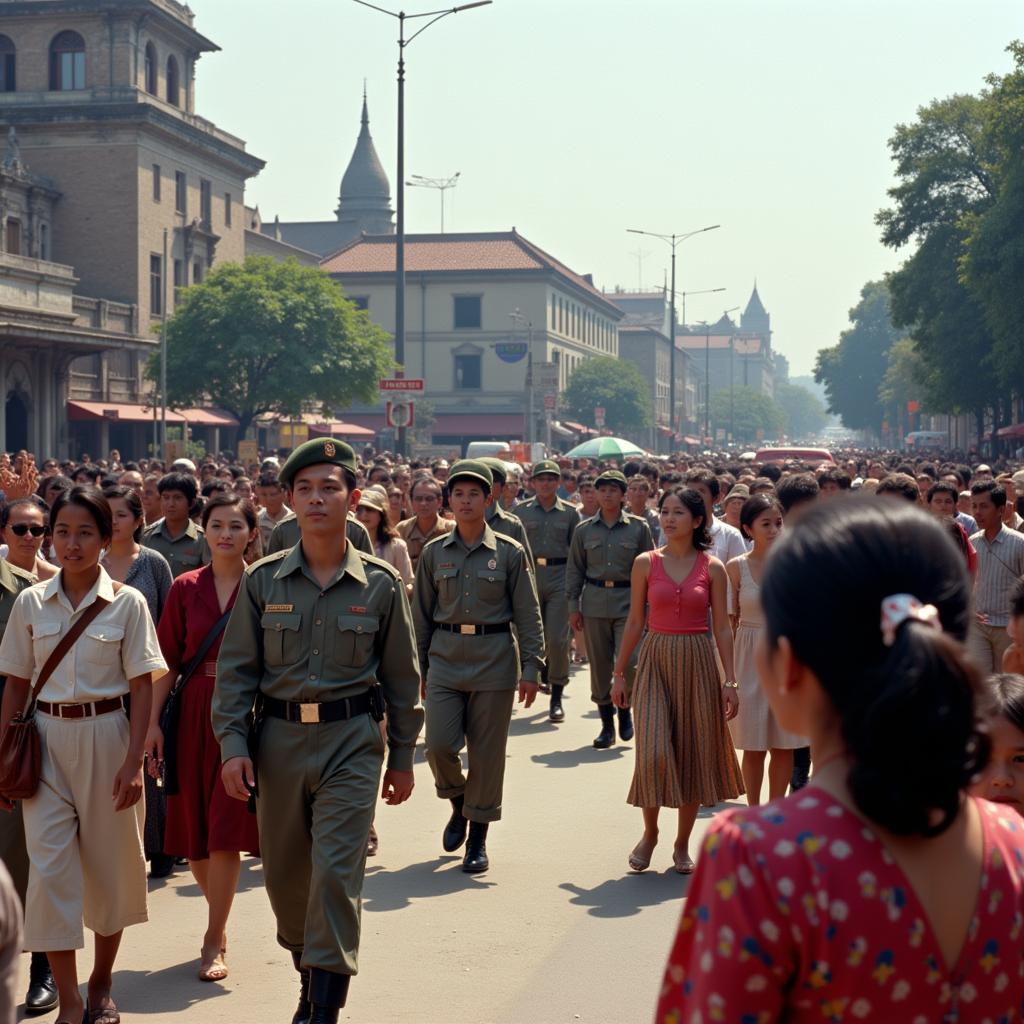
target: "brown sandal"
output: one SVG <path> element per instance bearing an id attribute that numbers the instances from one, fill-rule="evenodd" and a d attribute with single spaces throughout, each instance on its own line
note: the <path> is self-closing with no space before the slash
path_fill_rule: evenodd
<path id="1" fill-rule="evenodd" d="M 226 980 L 229 973 L 225 960 L 226 949 L 222 947 L 204 947 L 201 951 L 201 961 L 198 976 L 199 980 L 206 982 L 214 982 Z M 213 956 L 207 958 L 207 954 L 210 949 L 215 949 Z"/>
<path id="2" fill-rule="evenodd" d="M 86 1004 L 85 1021 L 89 1024 L 120 1024 L 121 1018 L 116 1006 L 112 1002 L 110 1006 L 92 1011 Z"/>

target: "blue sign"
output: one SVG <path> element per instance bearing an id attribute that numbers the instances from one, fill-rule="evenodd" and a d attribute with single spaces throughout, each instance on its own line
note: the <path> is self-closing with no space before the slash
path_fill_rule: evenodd
<path id="1" fill-rule="evenodd" d="M 499 342 L 494 345 L 496 353 L 501 360 L 508 363 L 515 363 L 521 361 L 526 355 L 528 350 L 528 346 L 526 342 Z"/>

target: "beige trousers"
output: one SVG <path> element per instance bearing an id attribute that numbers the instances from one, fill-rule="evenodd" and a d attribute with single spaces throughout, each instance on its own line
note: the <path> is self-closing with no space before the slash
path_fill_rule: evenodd
<path id="1" fill-rule="evenodd" d="M 34 798 L 24 801 L 24 821 L 30 868 L 26 905 L 25 947 L 40 952 L 78 949 L 84 947 L 83 925 L 99 935 L 114 935 L 126 926 L 147 921 L 147 882 L 142 838 L 145 814 L 144 799 L 129 809 L 115 813 L 112 797 L 114 776 L 121 766 L 128 748 L 129 726 L 127 715 L 119 711 L 93 718 L 64 720 L 37 713 L 35 720 L 39 729 L 42 752 L 41 784 Z"/>
<path id="2" fill-rule="evenodd" d="M 1002 672 L 1002 659 L 1003 655 L 1012 642 L 1005 626 L 993 626 L 974 623 L 969 631 L 967 641 L 968 651 L 985 674 L 998 673 Z"/>

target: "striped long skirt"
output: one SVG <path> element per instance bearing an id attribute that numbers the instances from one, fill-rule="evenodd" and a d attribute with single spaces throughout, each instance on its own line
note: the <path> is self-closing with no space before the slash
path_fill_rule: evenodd
<path id="1" fill-rule="evenodd" d="M 697 802 L 708 807 L 744 793 L 742 778 L 722 706 L 720 678 L 710 634 L 672 634 L 648 633 L 641 644 L 633 700 L 636 737 L 636 764 L 627 802 L 635 806 L 675 808 Z"/>

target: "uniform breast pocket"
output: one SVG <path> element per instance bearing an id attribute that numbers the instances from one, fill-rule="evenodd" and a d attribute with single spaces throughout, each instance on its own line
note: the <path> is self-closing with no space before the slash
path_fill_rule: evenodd
<path id="1" fill-rule="evenodd" d="M 459 597 L 459 570 L 455 568 L 435 570 L 434 577 L 435 586 L 442 599 L 449 602 L 457 601 Z"/>
<path id="2" fill-rule="evenodd" d="M 597 539 L 585 542 L 584 546 L 587 565 L 598 569 L 602 568 L 605 561 L 604 552 L 605 545 L 603 540 Z"/>
<path id="3" fill-rule="evenodd" d="M 490 601 L 499 601 L 505 596 L 507 575 L 505 571 L 485 569 L 477 571 L 477 595 L 481 600 Z"/>
<path id="4" fill-rule="evenodd" d="M 31 629 L 33 644 L 33 655 L 37 666 L 41 667 L 58 644 L 61 632 L 61 623 L 56 621 L 42 621 L 31 624 Z"/>
<path id="5" fill-rule="evenodd" d="M 264 613 L 261 619 L 263 634 L 264 657 L 268 665 L 279 667 L 295 663 L 301 658 L 300 642 L 302 615 L 297 613 Z"/>
<path id="6" fill-rule="evenodd" d="M 121 643 L 124 639 L 125 631 L 123 627 L 109 624 L 91 624 L 85 631 L 85 649 L 86 663 L 101 665 L 108 667 L 116 666 L 120 662 Z"/>
<path id="7" fill-rule="evenodd" d="M 360 668 L 365 666 L 370 659 L 380 626 L 379 619 L 372 616 L 350 615 L 339 615 L 335 640 L 334 658 L 337 664 L 348 667 Z"/>

